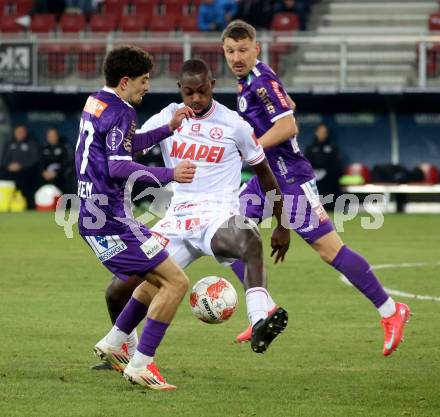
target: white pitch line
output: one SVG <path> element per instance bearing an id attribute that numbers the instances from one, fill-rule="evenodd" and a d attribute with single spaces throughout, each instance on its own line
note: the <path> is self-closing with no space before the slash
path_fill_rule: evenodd
<path id="1" fill-rule="evenodd" d="M 430 266 L 440 266 L 440 262 L 436 262 L 434 263 L 413 263 L 391 264 L 383 264 L 372 266 L 371 269 L 376 270 L 380 269 L 399 268 L 410 268 Z M 429 295 L 422 295 L 414 294 L 384 287 L 385 290 L 388 294 L 393 295 L 421 300 L 437 301 L 440 302 L 440 297 L 431 296 Z M 352 285 L 348 279 L 342 274 L 340 276 L 341 281 L 346 284 L 351 286 Z"/>

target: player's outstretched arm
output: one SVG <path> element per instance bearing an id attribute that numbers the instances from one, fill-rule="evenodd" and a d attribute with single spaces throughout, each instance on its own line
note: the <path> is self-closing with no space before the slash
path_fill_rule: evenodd
<path id="1" fill-rule="evenodd" d="M 136 180 L 140 181 L 145 184 L 152 185 L 150 184 L 156 185 L 159 183 L 166 184 L 174 180 L 174 170 L 170 168 L 158 167 L 148 167 L 130 160 L 109 160 L 108 165 L 109 173 L 110 177 L 119 179 L 126 180 L 133 174 L 136 174 Z"/>
<path id="2" fill-rule="evenodd" d="M 290 244 L 290 231 L 283 226 L 283 224 L 289 224 L 283 221 L 283 202 L 279 186 L 267 161 L 265 158 L 261 163 L 253 166 L 253 168 L 259 180 L 262 190 L 266 193 L 275 191 L 273 209 L 273 213 L 277 220 L 277 225 L 272 234 L 271 241 L 271 245 L 272 249 L 271 256 L 275 256 L 275 264 L 279 261 L 283 261 Z"/>
<path id="3" fill-rule="evenodd" d="M 291 114 L 289 114 L 276 120 L 272 127 L 264 134 L 260 137 L 258 139 L 260 143 L 263 148 L 269 148 L 280 144 L 289 139 L 290 139 L 298 133 L 298 128 L 296 124 L 294 116 Z"/>

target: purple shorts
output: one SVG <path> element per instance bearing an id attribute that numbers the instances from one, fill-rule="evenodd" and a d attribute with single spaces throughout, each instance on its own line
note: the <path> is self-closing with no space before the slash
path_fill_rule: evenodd
<path id="1" fill-rule="evenodd" d="M 138 229 L 136 234 L 129 229 L 118 235 L 111 235 L 103 236 L 99 235 L 89 236 L 82 236 L 106 268 L 119 278 L 125 281 L 132 275 L 144 276 L 148 272 L 164 261 L 168 257 L 168 253 L 164 248 L 164 243 L 157 234 L 151 232 L 147 227 L 142 225 Z"/>
<path id="2" fill-rule="evenodd" d="M 307 243 L 312 243 L 323 236 L 334 230 L 332 223 L 320 201 L 315 179 L 300 183 L 285 184 L 281 189 L 284 199 L 284 211 L 290 214 L 290 228 L 303 238 Z M 265 193 L 262 191 L 257 177 L 253 177 L 245 186 L 240 193 L 240 212 L 247 217 L 252 219 L 258 223 L 264 219 L 272 216 L 272 205 L 264 202 L 266 202 Z"/>

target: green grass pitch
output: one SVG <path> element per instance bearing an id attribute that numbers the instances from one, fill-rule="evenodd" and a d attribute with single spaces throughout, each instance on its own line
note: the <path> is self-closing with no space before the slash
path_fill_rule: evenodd
<path id="1" fill-rule="evenodd" d="M 53 214 L 30 213 L 2 214 L 0 218 L 0 417 L 54 416 L 124 417 L 196 417 L 200 416 L 223 417 L 321 417 L 355 416 L 370 417 L 413 416 L 434 417 L 440 415 L 439 377 L 440 305 L 439 301 L 394 297 L 410 304 L 413 314 L 406 332 L 406 342 L 389 358 L 381 355 L 383 336 L 376 310 L 352 288 L 342 283 L 336 272 L 320 261 L 316 254 L 295 235 L 285 263 L 275 266 L 267 258 L 271 292 L 276 300 L 290 312 L 289 326 L 264 355 L 253 354 L 248 345 L 233 344 L 234 336 L 246 326 L 246 310 L 242 292 L 231 271 L 206 258 L 196 262 L 186 271 L 193 282 L 206 275 L 224 275 L 240 292 L 240 307 L 228 323 L 208 326 L 192 317 L 186 298 L 157 354 L 157 363 L 167 379 L 178 387 L 178 391 L 166 393 L 146 392 L 125 382 L 115 371 L 93 372 L 88 367 L 96 362 L 91 352 L 95 343 L 110 327 L 103 298 L 109 275 L 78 235 L 69 240 L 55 223 Z M 436 215 L 388 215 L 380 230 L 362 230 L 359 217 L 345 224 L 344 241 L 365 256 L 373 265 L 390 264 L 389 268 L 378 270 L 378 275 L 386 287 L 414 294 L 440 297 L 440 217 Z M 269 231 L 264 230 L 263 235 L 268 254 Z M 402 267 L 402 263 L 420 263 L 420 266 Z"/>

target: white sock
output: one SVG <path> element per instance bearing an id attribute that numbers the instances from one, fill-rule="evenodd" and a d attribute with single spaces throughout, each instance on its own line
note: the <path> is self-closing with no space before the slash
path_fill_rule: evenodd
<path id="1" fill-rule="evenodd" d="M 137 331 L 135 328 L 129 336 L 128 334 L 127 344 L 129 357 L 132 358 L 136 350 L 138 343 L 138 338 Z"/>
<path id="2" fill-rule="evenodd" d="M 106 342 L 113 346 L 118 346 L 118 347 L 127 342 L 128 336 L 126 333 L 121 330 L 120 330 L 115 324 L 106 336 Z"/>
<path id="3" fill-rule="evenodd" d="M 262 287 L 254 287 L 246 290 L 246 300 L 248 316 L 250 322 L 252 326 L 260 320 L 267 318 L 268 306 L 268 294 L 266 289 Z"/>
<path id="4" fill-rule="evenodd" d="M 275 309 L 276 305 L 276 304 L 272 298 L 269 292 L 267 292 L 268 296 L 267 307 L 269 312 L 270 311 L 274 309 Z"/>
<path id="5" fill-rule="evenodd" d="M 378 311 L 382 318 L 386 318 L 391 316 L 396 312 L 396 308 L 394 300 L 390 297 L 388 297 L 384 304 L 381 305 L 378 309 Z"/>
<path id="6" fill-rule="evenodd" d="M 135 368 L 143 368 L 153 361 L 154 358 L 147 355 L 143 354 L 137 350 L 136 350 L 133 356 L 130 361 L 131 366 Z"/>

